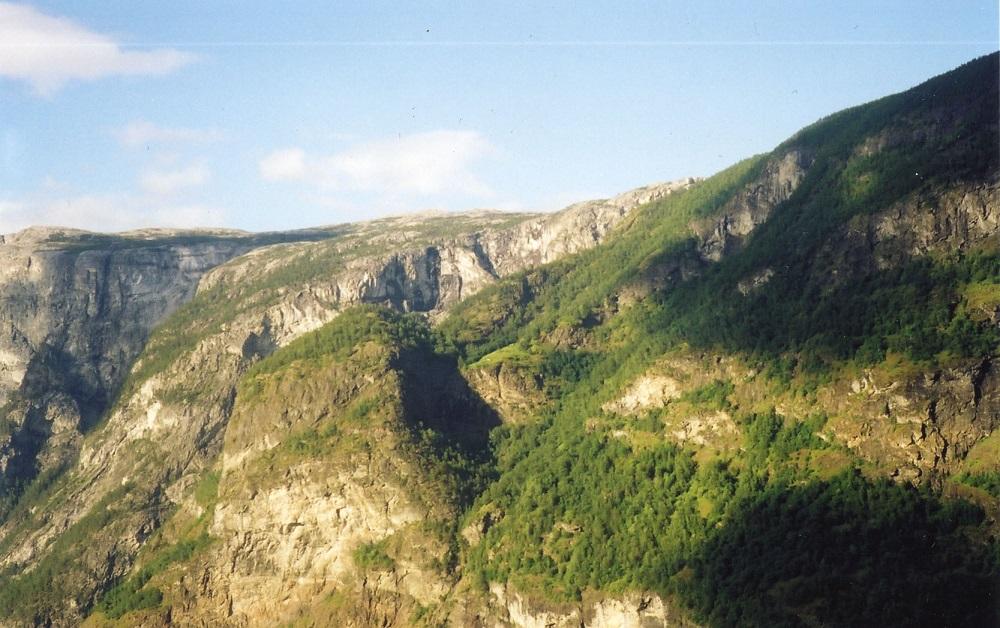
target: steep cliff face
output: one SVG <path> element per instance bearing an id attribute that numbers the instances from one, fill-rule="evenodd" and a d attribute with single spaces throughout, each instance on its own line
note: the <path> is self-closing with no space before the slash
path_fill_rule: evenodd
<path id="1" fill-rule="evenodd" d="M 315 612 L 321 601 L 335 593 L 358 600 L 381 592 L 388 600 L 366 606 L 359 601 L 356 611 L 405 618 L 417 605 L 436 602 L 449 587 L 441 568 L 431 560 L 448 552 L 445 540 L 427 532 L 435 526 L 447 527 L 456 515 L 445 486 L 428 473 L 408 432 L 412 409 L 405 393 L 405 371 L 400 371 L 400 348 L 364 340 L 343 360 L 308 359 L 249 379 L 240 390 L 223 445 L 218 493 L 208 532 L 221 541 L 206 550 L 166 595 L 177 598 L 172 617 L 175 623 L 209 625 L 257 625 L 286 621 Z"/>
<path id="2" fill-rule="evenodd" d="M 841 282 L 859 272 L 876 272 L 899 266 L 921 256 L 954 254 L 973 250 L 992 244 L 1000 227 L 1000 182 L 995 177 L 984 181 L 956 185 L 936 193 L 916 193 L 888 207 L 869 215 L 859 216 L 838 230 L 835 236 L 826 241 L 818 256 L 819 266 L 824 267 L 831 283 Z"/>
<path id="3" fill-rule="evenodd" d="M 703 274 L 706 268 L 738 253 L 757 228 L 766 222 L 776 208 L 792 196 L 808 172 L 813 160 L 810 150 L 794 146 L 765 157 L 754 170 L 753 176 L 719 206 L 695 216 L 690 216 L 684 229 L 690 237 L 693 247 L 667 255 L 659 254 L 644 263 L 638 277 L 618 287 L 613 299 L 615 305 L 626 307 L 674 284 L 688 281 Z M 768 280 L 766 269 L 755 278 L 748 279 L 747 287 Z"/>
<path id="4" fill-rule="evenodd" d="M 1000 379 L 990 358 L 947 368 L 906 375 L 875 369 L 850 382 L 850 390 L 840 385 L 824 392 L 824 405 L 837 413 L 830 425 L 837 439 L 891 476 L 908 482 L 930 477 L 939 480 L 957 471 L 970 450 L 1000 427 Z"/>
<path id="5" fill-rule="evenodd" d="M 474 389 L 493 407 L 497 410 L 506 422 L 515 424 L 529 419 L 534 413 L 547 399 L 543 389 L 544 385 L 542 378 L 535 365 L 518 365 L 510 363 L 501 362 L 488 365 L 481 365 L 468 369 L 466 375 Z"/>
<path id="6" fill-rule="evenodd" d="M 253 238 L 232 234 L 161 233 L 150 237 L 124 235 L 95 242 L 93 234 L 55 229 L 30 229 L 8 237 L 0 247 L 0 324 L 5 330 L 0 342 L 0 399 L 6 406 L 4 428 L 0 432 L 0 485 L 11 491 L 19 482 L 31 479 L 37 470 L 44 473 L 67 463 L 79 446 L 83 432 L 92 427 L 107 408 L 154 326 L 193 296 L 199 279 L 207 271 L 253 247 Z"/>

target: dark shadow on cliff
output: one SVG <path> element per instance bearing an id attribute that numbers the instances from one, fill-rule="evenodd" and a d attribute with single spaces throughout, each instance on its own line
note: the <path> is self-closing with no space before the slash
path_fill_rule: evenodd
<path id="1" fill-rule="evenodd" d="M 112 394 L 94 366 L 74 356 L 64 349 L 50 345 L 43 345 L 29 363 L 21 388 L 22 395 L 27 399 L 44 399 L 54 393 L 62 393 L 69 397 L 79 414 L 78 430 L 83 433 L 90 430 L 100 419 L 109 406 Z"/>
<path id="2" fill-rule="evenodd" d="M 455 473 L 480 476 L 484 471 L 489 473 L 493 466 L 493 454 L 490 444 L 490 432 L 501 423 L 498 413 L 473 390 L 459 371 L 457 360 L 453 357 L 436 353 L 427 346 L 401 351 L 396 364 L 402 376 L 402 398 L 408 422 L 418 438 L 422 438 L 435 450 L 433 455 L 450 456 L 457 453 L 469 465 L 454 467 Z M 461 477 L 457 478 L 464 486 L 459 496 L 461 506 L 468 506 L 482 488 L 483 477 Z"/>
<path id="3" fill-rule="evenodd" d="M 12 432 L 7 450 L 7 465 L 0 477 L 0 521 L 2 521 L 26 491 L 32 494 L 41 492 L 68 467 L 75 450 L 51 451 L 46 468 L 39 465 L 39 457 L 53 433 L 53 420 L 58 417 L 76 415 L 78 422 L 74 427 L 81 433 L 88 431 L 100 418 L 109 406 L 109 396 L 95 370 L 89 370 L 65 350 L 51 345 L 42 345 L 29 362 L 19 390 L 2 410 Z M 16 422 L 9 418 L 13 412 L 21 415 Z"/>
<path id="4" fill-rule="evenodd" d="M 771 484 L 735 504 L 728 522 L 713 532 L 674 582 L 683 600 L 693 608 L 701 620 L 712 626 L 1000 626 L 999 546 L 996 539 L 968 538 L 985 515 L 976 507 L 964 501 L 942 501 L 927 491 L 883 481 L 870 482 L 857 473 L 846 473 L 827 482 L 792 485 Z"/>
<path id="5" fill-rule="evenodd" d="M 973 320 L 967 310 L 955 306 L 963 301 L 961 289 L 966 284 L 993 280 L 1000 271 L 1000 255 L 985 252 L 946 262 L 925 258 L 880 271 L 862 267 L 826 281 L 817 260 L 799 260 L 798 265 L 778 269 L 766 285 L 744 296 L 737 292 L 736 285 L 742 275 L 735 264 L 723 264 L 698 279 L 679 285 L 655 297 L 658 306 L 637 322 L 646 336 L 668 342 L 687 342 L 693 347 L 749 355 L 767 366 L 770 375 L 788 379 L 794 372 L 821 373 L 839 361 L 852 359 L 864 364 L 878 364 L 889 352 L 902 354 L 919 361 L 931 360 L 940 353 L 972 357 L 989 355 L 1000 342 L 1000 328 L 986 320 Z"/>
<path id="6" fill-rule="evenodd" d="M 659 282 L 660 292 L 654 296 L 660 310 L 638 324 L 646 331 L 699 347 L 750 354 L 780 369 L 822 373 L 833 362 L 855 358 L 866 364 L 878 363 L 889 351 L 928 361 L 941 352 L 962 356 L 982 356 L 995 351 L 1000 339 L 996 321 L 973 320 L 963 309 L 962 287 L 969 282 L 995 282 L 1000 272 L 1000 255 L 988 244 L 978 253 L 960 248 L 975 244 L 970 225 L 977 220 L 974 197 L 967 199 L 968 225 L 960 215 L 944 217 L 950 211 L 941 194 L 948 190 L 978 189 L 995 182 L 1000 160 L 996 147 L 1000 139 L 996 112 L 999 54 L 990 54 L 906 92 L 835 114 L 801 131 L 781 146 L 810 152 L 816 159 L 790 198 L 776 206 L 767 220 L 754 229 L 744 244 L 717 263 L 705 266 L 699 278 L 683 282 Z M 653 270 L 664 274 L 683 265 L 685 256 L 665 254 L 653 260 Z M 865 148 L 873 137 L 893 137 L 896 143 L 874 151 Z M 877 212 L 887 212 L 888 228 L 871 216 Z M 922 255 L 927 246 L 950 255 Z M 933 214 L 933 226 L 924 219 Z"/>

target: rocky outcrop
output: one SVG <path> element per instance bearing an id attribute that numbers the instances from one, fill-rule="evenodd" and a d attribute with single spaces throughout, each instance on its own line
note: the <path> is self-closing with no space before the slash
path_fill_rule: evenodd
<path id="1" fill-rule="evenodd" d="M 399 251 L 385 256 L 364 256 L 349 264 L 335 277 L 336 281 L 330 286 L 332 300 L 341 306 L 356 303 L 380 303 L 406 311 L 428 312 L 435 315 L 500 278 L 598 245 L 635 208 L 688 188 L 698 180 L 690 179 L 647 186 L 608 199 L 579 203 L 552 214 L 524 219 L 514 226 L 492 226 L 502 214 L 481 213 L 485 227 L 452 239 L 432 239 L 425 247 L 413 248 L 403 235 L 397 234 L 392 246 Z M 403 234 L 412 218 L 405 218 L 392 225 Z"/>
<path id="2" fill-rule="evenodd" d="M 630 415 L 636 415 L 642 412 L 663 407 L 671 400 L 680 397 L 682 390 L 682 384 L 670 376 L 656 374 L 648 374 L 642 376 L 631 385 L 620 398 L 605 404 L 602 409 L 608 412 Z"/>
<path id="3" fill-rule="evenodd" d="M 955 469 L 974 445 L 1000 427 L 1000 375 L 990 359 L 973 364 L 903 377 L 872 369 L 850 383 L 848 394 L 834 388 L 824 392 L 823 404 L 837 413 L 830 424 L 837 439 L 900 481 L 921 481 L 945 476 Z"/>
<path id="4" fill-rule="evenodd" d="M 748 277 L 737 282 L 737 292 L 743 296 L 746 296 L 766 285 L 774 275 L 774 270 L 770 268 L 766 268 Z"/>
<path id="5" fill-rule="evenodd" d="M 695 229 L 700 241 L 699 254 L 706 261 L 715 262 L 739 249 L 746 237 L 767 219 L 776 206 L 790 197 L 802 181 L 812 162 L 811 156 L 800 150 L 788 150 L 782 157 L 769 160 L 759 177 L 741 191 L 720 210 L 721 215 L 695 225 Z"/>
<path id="6" fill-rule="evenodd" d="M 209 531 L 219 541 L 189 570 L 195 577 L 184 577 L 171 588 L 170 597 L 176 601 L 173 622 L 221 625 L 271 625 L 297 617 L 336 591 L 363 596 L 367 586 L 427 604 L 442 597 L 447 585 L 422 557 L 428 557 L 444 551 L 418 529 L 425 523 L 454 516 L 437 486 L 428 483 L 406 453 L 400 430 L 405 427 L 399 374 L 391 367 L 392 354 L 382 347 L 363 346 L 350 359 L 329 365 L 304 380 L 293 371 L 279 375 L 259 392 L 248 392 L 238 400 L 228 427 L 221 459 L 222 475 Z M 353 556 L 361 545 L 393 542 L 383 564 L 371 574 Z M 382 402 L 355 424 L 348 416 L 352 402 L 377 399 Z"/>
<path id="7" fill-rule="evenodd" d="M 586 595 L 581 603 L 559 606 L 535 604 L 508 586 L 494 583 L 490 587 L 491 603 L 498 607 L 493 612 L 500 619 L 492 624 L 498 628 L 502 626 L 515 626 L 522 628 L 692 628 L 697 626 L 674 609 L 656 594 L 632 593 L 617 597 L 609 597 Z"/>
<path id="8" fill-rule="evenodd" d="M 934 192 L 919 192 L 878 212 L 856 217 L 829 239 L 818 253 L 816 265 L 832 285 L 838 285 L 861 273 L 873 273 L 900 266 L 918 257 L 938 253 L 951 253 L 970 250 L 995 239 L 1000 231 L 1000 181 L 995 180 L 985 183 L 956 185 L 946 190 Z"/>
<path id="9" fill-rule="evenodd" d="M 813 161 L 808 152 L 791 148 L 781 156 L 769 158 L 756 176 L 723 205 L 707 216 L 692 221 L 688 226 L 694 238 L 694 246 L 690 249 L 681 249 L 669 255 L 662 255 L 643 267 L 639 278 L 621 286 L 615 298 L 615 308 L 626 308 L 655 292 L 699 277 L 706 267 L 740 251 L 751 234 L 770 217 L 776 207 L 790 198 L 805 177 Z M 771 276 L 762 270 L 757 276 L 740 285 L 739 291 L 744 294 L 767 281 Z"/>
<path id="10" fill-rule="evenodd" d="M 688 448 L 721 451 L 737 449 L 740 442 L 740 430 L 733 416 L 739 406 L 752 407 L 771 399 L 770 391 L 759 389 L 756 372 L 737 358 L 708 353 L 696 354 L 681 353 L 660 360 L 654 366 L 631 382 L 620 395 L 602 405 L 602 410 L 609 415 L 634 420 L 612 430 L 610 435 L 625 439 L 631 438 L 637 425 L 649 430 L 650 425 L 637 420 L 646 417 L 655 417 L 654 425 L 658 435 Z M 715 395 L 703 395 L 704 391 L 713 389 L 723 391 Z"/>
<path id="11" fill-rule="evenodd" d="M 533 412 L 547 400 L 544 390 L 544 383 L 540 374 L 533 368 L 523 368 L 507 362 L 468 369 L 466 375 L 470 384 L 482 398 L 500 414 L 506 423 L 518 423 L 527 420 Z"/>

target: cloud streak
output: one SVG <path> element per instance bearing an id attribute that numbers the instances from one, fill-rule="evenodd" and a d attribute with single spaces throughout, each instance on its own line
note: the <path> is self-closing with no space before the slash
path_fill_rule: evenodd
<path id="1" fill-rule="evenodd" d="M 259 162 L 259 173 L 266 182 L 298 182 L 333 191 L 371 192 L 389 196 L 413 195 L 424 196 L 459 193 L 483 197 L 492 193 L 489 187 L 472 173 L 471 167 L 475 162 L 496 152 L 494 148 L 479 132 L 458 130 L 438 130 L 365 143 L 331 155 L 310 155 L 300 148 L 287 148 L 273 152 Z"/>
<path id="2" fill-rule="evenodd" d="M 89 30 L 66 18 L 47 15 L 28 5 L 0 2 L 0 76 L 28 82 L 36 94 L 46 96 L 53 94 L 71 80 L 94 80 L 115 75 L 160 75 L 172 72 L 194 61 L 195 55 L 173 49 L 125 50 L 111 38 Z"/>
<path id="3" fill-rule="evenodd" d="M 165 127 L 143 120 L 135 120 L 112 133 L 124 147 L 134 148 L 156 144 L 174 144 L 207 143 L 222 140 L 222 132 L 216 129 L 201 129 L 177 127 Z"/>

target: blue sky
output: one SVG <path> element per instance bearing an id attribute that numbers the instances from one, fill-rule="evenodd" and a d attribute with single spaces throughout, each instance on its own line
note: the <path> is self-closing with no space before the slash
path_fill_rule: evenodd
<path id="1" fill-rule="evenodd" d="M 146 226 L 224 226 L 255 230 L 282 229 L 334 223 L 429 209 L 552 210 L 577 200 L 602 197 L 652 182 L 711 174 L 742 158 L 765 151 L 820 116 L 906 88 L 998 48 L 998 6 L 995 0 L 952 2 L 327 2 L 0 2 L 0 233 L 35 223 L 111 231 Z"/>

